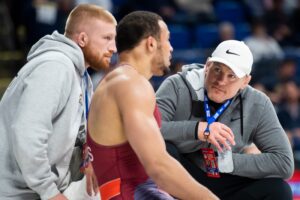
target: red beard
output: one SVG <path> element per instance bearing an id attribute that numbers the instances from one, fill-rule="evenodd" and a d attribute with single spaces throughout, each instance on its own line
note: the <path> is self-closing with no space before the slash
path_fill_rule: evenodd
<path id="1" fill-rule="evenodd" d="M 82 47 L 82 49 L 84 56 L 85 60 L 90 66 L 92 68 L 97 71 L 102 70 L 107 70 L 109 67 L 109 62 L 108 62 L 104 60 L 106 54 L 104 55 L 99 55 L 96 50 L 94 50 L 89 46 L 91 45 L 86 45 L 88 46 Z"/>

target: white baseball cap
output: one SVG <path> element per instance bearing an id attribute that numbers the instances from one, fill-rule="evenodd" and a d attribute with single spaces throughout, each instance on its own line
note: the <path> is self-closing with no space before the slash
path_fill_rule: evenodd
<path id="1" fill-rule="evenodd" d="M 249 75 L 251 71 L 253 62 L 253 56 L 250 50 L 246 44 L 244 42 L 235 40 L 226 40 L 219 44 L 212 54 L 211 58 L 209 58 L 209 61 L 218 62 L 222 63 L 226 65 L 235 73 L 237 77 L 241 78 L 245 76 L 245 75 Z"/>

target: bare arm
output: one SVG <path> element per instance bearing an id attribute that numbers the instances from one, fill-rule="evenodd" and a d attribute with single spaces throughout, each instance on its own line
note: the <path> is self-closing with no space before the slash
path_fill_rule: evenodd
<path id="1" fill-rule="evenodd" d="M 144 167 L 147 173 L 155 182 L 159 187 L 174 196 L 180 199 L 217 199 L 217 197 L 206 188 L 195 181 L 185 170 L 180 164 L 167 153 L 164 141 L 158 127 L 153 114 L 155 103 L 155 96 L 152 88 L 148 81 L 139 79 L 139 80 L 124 84 L 118 88 L 116 99 L 118 105 L 122 116 L 123 124 L 125 133 L 128 140 Z"/>
<path id="2" fill-rule="evenodd" d="M 98 193 L 98 186 L 99 188 L 97 178 L 94 171 L 93 167 L 91 163 L 89 163 L 87 167 L 86 169 L 85 167 L 84 173 L 86 177 L 86 190 L 89 196 L 92 196 Z"/>

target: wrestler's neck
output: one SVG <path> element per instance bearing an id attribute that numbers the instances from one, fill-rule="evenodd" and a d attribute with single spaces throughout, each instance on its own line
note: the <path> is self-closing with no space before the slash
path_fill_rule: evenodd
<path id="1" fill-rule="evenodd" d="M 119 56 L 119 65 L 127 65 L 131 67 L 132 69 L 136 70 L 139 74 L 143 76 L 147 79 L 149 80 L 153 75 L 151 71 L 151 59 L 148 57 L 139 53 L 134 53 L 131 51 L 129 52 L 122 52 Z"/>

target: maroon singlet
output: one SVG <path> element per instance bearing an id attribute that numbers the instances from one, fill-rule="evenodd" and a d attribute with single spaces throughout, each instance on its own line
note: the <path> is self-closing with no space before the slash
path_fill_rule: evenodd
<path id="1" fill-rule="evenodd" d="M 93 160 L 92 162 L 96 176 L 97 176 L 99 186 L 107 183 L 113 180 L 120 178 L 121 182 L 120 187 L 120 194 L 111 199 L 118 200 L 131 200 L 134 198 L 134 194 L 136 187 L 140 184 L 145 182 L 148 178 L 148 177 L 142 165 L 128 142 L 122 144 L 111 146 L 106 146 L 98 144 L 90 138 L 89 134 L 87 134 L 87 143 L 91 150 L 93 156 Z M 154 116 L 160 128 L 161 125 L 161 115 L 157 106 L 155 105 Z"/>

